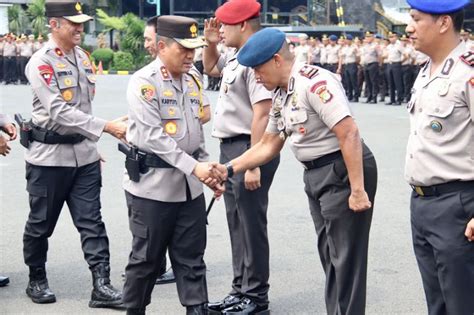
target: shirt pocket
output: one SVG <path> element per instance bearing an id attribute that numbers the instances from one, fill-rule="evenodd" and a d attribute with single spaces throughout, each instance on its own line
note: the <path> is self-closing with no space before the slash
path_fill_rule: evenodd
<path id="1" fill-rule="evenodd" d="M 69 103 L 70 104 L 76 104 L 79 102 L 80 98 L 78 94 L 78 83 L 75 77 L 71 76 L 66 76 L 68 77 L 62 77 L 58 78 L 57 83 L 60 90 L 60 93 L 65 102 Z"/>
<path id="2" fill-rule="evenodd" d="M 308 119 L 308 115 L 306 110 L 303 108 L 296 111 L 292 111 L 289 115 L 289 120 L 288 118 L 287 123 L 291 133 L 296 132 L 302 134 L 304 134 L 306 130 L 304 126 Z"/>
<path id="3" fill-rule="evenodd" d="M 90 102 L 92 102 L 95 96 L 95 87 L 96 79 L 95 75 L 89 75 L 87 76 L 88 86 L 88 93 Z"/>
<path id="4" fill-rule="evenodd" d="M 160 109 L 160 115 L 162 119 L 162 125 L 164 130 L 167 134 L 173 138 L 178 138 L 178 139 L 183 137 L 185 133 L 185 123 L 182 111 L 179 106 L 166 106 L 162 105 Z"/>
<path id="5" fill-rule="evenodd" d="M 445 105 L 436 107 L 429 107 L 424 109 L 425 115 L 426 115 L 422 125 L 421 133 L 425 138 L 433 140 L 443 140 L 450 128 L 450 123 L 453 123 L 450 118 L 451 118 L 455 108 L 454 104 Z"/>

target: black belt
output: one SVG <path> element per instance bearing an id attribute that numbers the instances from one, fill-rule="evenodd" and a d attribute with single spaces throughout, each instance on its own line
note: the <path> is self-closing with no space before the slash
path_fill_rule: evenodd
<path id="1" fill-rule="evenodd" d="M 327 154 L 321 157 L 311 161 L 302 162 L 302 163 L 305 168 L 305 169 L 309 170 L 322 167 L 326 165 L 330 164 L 339 159 L 342 158 L 342 152 L 339 150 L 332 153 L 328 154 Z"/>
<path id="2" fill-rule="evenodd" d="M 223 143 L 227 144 L 239 141 L 249 141 L 251 140 L 251 136 L 246 134 L 243 134 L 232 137 L 226 138 L 221 138 L 219 139 L 221 143 Z"/>
<path id="3" fill-rule="evenodd" d="M 171 165 L 157 155 L 151 153 L 147 153 L 142 151 L 139 151 L 140 161 L 144 166 L 154 168 L 175 168 L 175 167 Z M 196 159 L 198 159 L 199 155 L 199 154 L 198 150 L 191 155 Z"/>
<path id="4" fill-rule="evenodd" d="M 47 144 L 76 144 L 81 142 L 87 138 L 82 135 L 78 134 L 62 135 L 56 132 L 39 127 L 35 125 L 32 125 L 31 134 L 31 141 L 35 141 Z"/>
<path id="5" fill-rule="evenodd" d="M 443 194 L 459 191 L 467 189 L 474 189 L 474 181 L 454 181 L 451 182 L 440 184 L 429 186 L 417 186 L 411 185 L 411 186 L 415 193 L 419 196 L 425 197 L 436 196 Z"/>

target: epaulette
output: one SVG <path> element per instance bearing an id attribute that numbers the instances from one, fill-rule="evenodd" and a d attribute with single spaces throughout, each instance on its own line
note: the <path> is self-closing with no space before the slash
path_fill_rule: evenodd
<path id="1" fill-rule="evenodd" d="M 430 59 L 427 60 L 420 64 L 421 70 L 421 72 L 424 72 L 427 68 L 430 62 Z"/>
<path id="2" fill-rule="evenodd" d="M 314 77 L 318 74 L 318 69 L 315 67 L 309 65 L 305 65 L 299 70 L 299 74 L 309 79 L 311 79 Z"/>
<path id="3" fill-rule="evenodd" d="M 460 56 L 460 58 L 463 62 L 472 67 L 474 66 L 474 51 L 469 51 Z"/>

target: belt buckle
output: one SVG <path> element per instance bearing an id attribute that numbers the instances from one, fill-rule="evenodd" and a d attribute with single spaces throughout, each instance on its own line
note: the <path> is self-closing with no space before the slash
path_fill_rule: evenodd
<path id="1" fill-rule="evenodd" d="M 423 189 L 419 186 L 414 186 L 414 189 L 417 194 L 421 196 L 425 196 L 424 195 Z"/>

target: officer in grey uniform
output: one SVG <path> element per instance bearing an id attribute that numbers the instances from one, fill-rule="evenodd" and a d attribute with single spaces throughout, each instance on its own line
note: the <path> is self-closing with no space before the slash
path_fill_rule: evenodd
<path id="1" fill-rule="evenodd" d="M 474 210 L 474 52 L 466 48 L 464 43 L 459 40 L 464 15 L 463 8 L 469 4 L 470 0 L 408 0 L 411 10 L 412 21 L 408 24 L 406 31 L 413 40 L 415 49 L 424 53 L 431 58 L 420 72 L 415 82 L 411 99 L 408 105 L 410 121 L 410 131 L 407 147 L 405 171 L 405 178 L 413 189 L 410 201 L 412 235 L 414 249 L 424 288 L 429 315 L 453 314 L 460 315 L 474 315 L 474 246 L 472 233 Z M 472 227 L 467 226 L 469 221 Z"/>
<path id="2" fill-rule="evenodd" d="M 338 72 L 339 60 L 339 55 L 340 47 L 337 43 L 337 39 L 338 39 L 336 35 L 330 35 L 329 38 L 329 43 L 326 47 L 325 52 L 326 59 L 325 60 L 326 63 L 324 68 L 334 73 Z"/>
<path id="3" fill-rule="evenodd" d="M 132 249 L 126 271 L 123 300 L 129 314 L 145 314 L 146 307 L 151 301 L 151 294 L 160 270 L 161 263 L 167 248 L 176 278 L 178 293 L 181 304 L 187 308 L 187 314 L 207 314 L 207 301 L 206 268 L 203 258 L 206 245 L 206 211 L 202 185 L 199 178 L 207 178 L 209 172 L 207 163 L 199 162 L 201 139 L 200 113 L 202 109 L 201 88 L 193 76 L 186 73 L 192 68 L 195 49 L 205 45 L 204 39 L 197 37 L 198 25 L 194 19 L 178 16 L 160 16 L 157 20 L 157 59 L 135 73 L 130 80 L 127 92 L 129 126 L 126 137 L 131 147 L 127 159 L 123 185 L 129 209 L 129 223 L 133 238 Z"/>
<path id="4" fill-rule="evenodd" d="M 56 301 L 56 297 L 49 288 L 45 268 L 48 246 L 48 238 L 52 235 L 63 205 L 67 203 L 75 226 L 80 234 L 83 253 L 93 276 L 93 288 L 89 307 L 115 307 L 121 305 L 121 293 L 110 285 L 109 243 L 100 210 L 100 199 L 101 181 L 100 158 L 96 143 L 104 132 L 108 133 L 120 139 L 125 138 L 126 124 L 121 121 L 108 121 L 92 116 L 91 104 L 95 93 L 95 78 L 88 55 L 79 46 L 85 22 L 92 20 L 90 16 L 83 14 L 81 3 L 74 1 L 64 1 L 60 2 L 46 1 L 46 13 L 52 33 L 52 40 L 33 56 L 26 67 L 26 74 L 33 91 L 33 109 L 31 122 L 21 121 L 21 142 L 27 149 L 25 155 L 27 188 L 30 204 L 30 212 L 25 228 L 23 239 L 24 260 L 30 271 L 26 294 L 36 303 L 51 303 Z"/>
<path id="5" fill-rule="evenodd" d="M 34 45 L 34 41 L 30 41 L 26 37 L 22 38 L 21 42 L 18 46 L 19 53 L 20 69 L 19 75 L 20 83 L 23 84 L 27 84 L 27 80 L 25 75 L 25 71 L 26 65 L 29 61 L 31 57 L 33 54 Z M 34 40 L 34 36 L 33 39 Z"/>
<path id="6" fill-rule="evenodd" d="M 391 32 L 389 34 L 389 40 L 390 42 L 387 46 L 385 52 L 385 58 L 387 63 L 388 79 L 390 95 L 390 101 L 385 104 L 387 105 L 401 105 L 403 98 L 403 91 L 402 70 L 401 65 L 405 58 L 403 52 L 403 48 L 400 44 L 398 40 L 398 34 Z"/>
<path id="7" fill-rule="evenodd" d="M 4 60 L 3 64 L 4 70 L 4 76 L 5 84 L 17 84 L 16 57 L 16 45 L 13 39 L 12 34 L 8 34 L 6 37 L 6 41 L 3 47 L 3 54 Z"/>
<path id="8" fill-rule="evenodd" d="M 16 128 L 11 119 L 11 118 L 4 114 L 0 114 L 0 130 L 4 132 L 8 135 L 8 139 L 2 134 L 0 134 L 0 155 L 6 156 L 10 151 L 11 149 L 7 142 L 10 141 L 15 140 L 17 133 Z M 6 286 L 9 282 L 9 278 L 5 276 L 0 275 L 0 287 Z"/>
<path id="9" fill-rule="evenodd" d="M 365 310 L 368 243 L 377 178 L 377 171 L 374 157 L 368 148 L 361 140 L 342 86 L 336 76 L 330 72 L 320 68 L 295 62 L 285 41 L 285 34 L 279 30 L 267 28 L 253 35 L 237 56 L 240 63 L 254 68 L 256 76 L 268 90 L 274 90 L 273 104 L 268 125 L 265 134 L 258 144 L 242 155 L 223 165 L 213 164 L 216 169 L 232 178 L 234 173 L 238 173 L 257 166 L 269 160 L 279 152 L 288 138 L 295 156 L 305 169 L 304 176 L 305 188 L 318 238 L 318 248 L 323 268 L 326 274 L 326 301 L 328 314 L 364 314 Z"/>
<path id="10" fill-rule="evenodd" d="M 353 37 L 349 33 L 345 38 L 346 45 L 341 48 L 341 62 L 343 65 L 344 72 L 343 75 L 346 79 L 347 88 L 346 89 L 346 94 L 349 101 L 358 102 L 360 94 L 359 86 L 357 81 L 358 65 L 359 60 L 360 56 L 359 49 L 353 42 Z"/>
<path id="11" fill-rule="evenodd" d="M 377 99 L 379 79 L 379 62 L 380 56 L 378 44 L 374 40 L 374 34 L 368 30 L 365 34 L 365 41 L 361 49 L 361 61 L 363 65 L 364 69 L 364 74 L 365 82 L 367 86 L 367 91 L 368 93 L 366 103 L 377 104 Z"/>
<path id="12" fill-rule="evenodd" d="M 237 59 L 239 52 L 219 56 L 216 46 L 219 39 L 219 22 L 223 24 L 220 28 L 226 46 L 239 49 L 253 33 L 260 29 L 260 4 L 255 0 L 233 0 L 222 5 L 216 12 L 216 17 L 206 22 L 205 35 L 210 47 L 205 48 L 203 58 L 205 70 L 209 75 L 218 75 L 222 73 L 222 81 L 213 122 L 212 136 L 220 140 L 220 162 L 225 163 L 243 153 L 259 141 L 264 132 L 271 106 L 271 93 L 255 80 L 254 72 L 250 68 L 240 65 Z M 279 155 L 266 164 L 241 174 L 227 181 L 224 197 L 232 250 L 233 278 L 231 292 L 219 302 L 209 303 L 209 309 L 214 312 L 256 314 L 268 312 L 269 270 L 269 247 L 267 229 L 268 194 L 274 175 L 279 164 Z"/>

